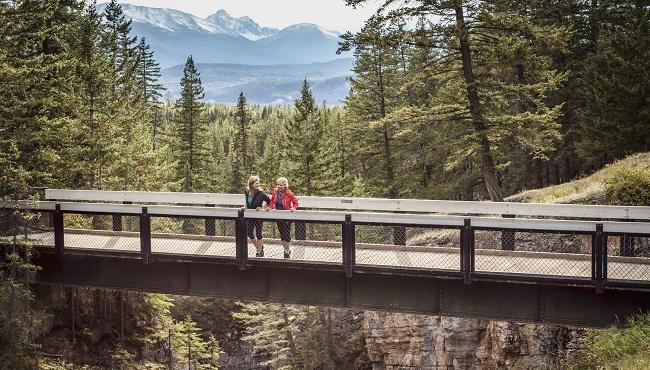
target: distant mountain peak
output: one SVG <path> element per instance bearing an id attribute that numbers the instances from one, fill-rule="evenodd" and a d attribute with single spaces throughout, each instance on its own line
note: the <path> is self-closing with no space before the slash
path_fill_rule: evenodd
<path id="1" fill-rule="evenodd" d="M 322 33 L 330 37 L 338 39 L 340 35 L 340 33 L 336 31 L 327 30 L 320 26 L 316 24 L 310 23 L 299 23 L 292 25 L 288 26 L 282 29 L 280 32 L 287 32 L 291 31 L 291 32 L 308 30 L 317 31 Z"/>
<path id="2" fill-rule="evenodd" d="M 132 20 L 132 34 L 145 38 L 155 53 L 156 60 L 164 67 L 185 63 L 187 55 L 193 55 L 196 62 L 248 64 L 268 65 L 273 64 L 300 64 L 326 61 L 343 57 L 335 54 L 338 47 L 338 33 L 324 30 L 315 24 L 301 24 L 287 27 L 282 30 L 261 26 L 248 16 L 235 17 L 223 9 L 215 9 L 215 13 L 205 18 L 201 18 L 178 10 L 149 7 L 120 3 L 126 18 Z M 98 12 L 103 12 L 107 3 L 97 5 Z"/>
<path id="3" fill-rule="evenodd" d="M 206 20 L 210 21 L 218 27 L 227 30 L 232 34 L 241 36 L 252 41 L 254 41 L 275 35 L 279 30 L 267 27 L 262 27 L 248 16 L 238 17 L 233 17 L 225 9 L 220 9 L 215 13 L 207 17 Z"/>

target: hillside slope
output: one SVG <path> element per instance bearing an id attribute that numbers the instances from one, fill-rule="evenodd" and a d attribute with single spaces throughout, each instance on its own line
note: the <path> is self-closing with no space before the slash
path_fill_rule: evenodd
<path id="1" fill-rule="evenodd" d="M 601 198 L 604 188 L 603 181 L 614 176 L 620 171 L 625 170 L 650 170 L 650 152 L 639 153 L 613 163 L 590 175 L 580 179 L 557 185 L 539 189 L 532 189 L 506 198 L 505 201 L 515 202 L 538 203 L 588 203 L 591 201 L 596 201 Z"/>

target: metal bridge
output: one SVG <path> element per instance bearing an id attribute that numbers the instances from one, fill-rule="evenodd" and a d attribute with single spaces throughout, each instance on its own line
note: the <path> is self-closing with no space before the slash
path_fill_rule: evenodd
<path id="1" fill-rule="evenodd" d="M 300 212 L 240 210 L 243 195 L 221 194 L 86 191 L 47 189 L 45 201 L 0 204 L 0 245 L 28 241 L 37 247 L 34 262 L 42 268 L 33 278 L 34 283 L 128 289 L 165 293 L 421 313 L 428 314 L 588 326 L 604 326 L 650 307 L 650 207 L 598 206 L 353 198 L 301 197 Z M 265 258 L 255 257 L 255 250 L 246 240 L 246 224 L 252 220 L 264 221 Z M 292 222 L 292 259 L 283 259 L 276 221 Z"/>

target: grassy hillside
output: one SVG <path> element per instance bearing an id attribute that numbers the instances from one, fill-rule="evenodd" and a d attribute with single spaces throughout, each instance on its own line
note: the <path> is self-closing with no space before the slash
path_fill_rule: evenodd
<path id="1" fill-rule="evenodd" d="M 550 187 L 539 189 L 532 189 L 506 198 L 506 201 L 536 203 L 586 203 L 599 200 L 603 194 L 605 181 L 611 178 L 621 171 L 634 170 L 650 170 L 650 152 L 646 152 L 633 155 L 629 157 L 611 164 L 600 170 L 586 177 L 580 179 Z"/>

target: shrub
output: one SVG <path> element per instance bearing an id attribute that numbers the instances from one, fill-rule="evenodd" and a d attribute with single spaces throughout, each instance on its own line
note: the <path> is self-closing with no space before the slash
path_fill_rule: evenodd
<path id="1" fill-rule="evenodd" d="M 618 171 L 612 176 L 605 180 L 605 192 L 608 203 L 618 205 L 643 206 L 650 206 L 650 170 L 622 170 Z"/>

